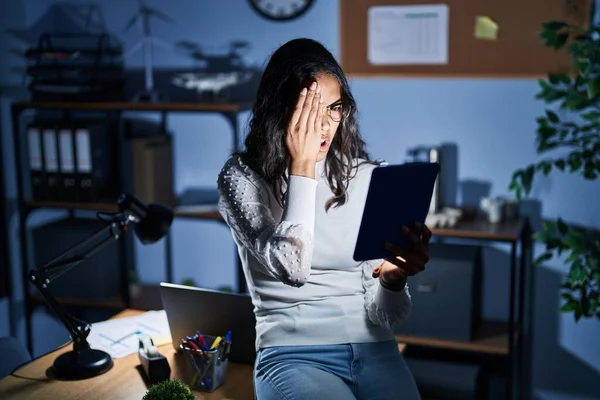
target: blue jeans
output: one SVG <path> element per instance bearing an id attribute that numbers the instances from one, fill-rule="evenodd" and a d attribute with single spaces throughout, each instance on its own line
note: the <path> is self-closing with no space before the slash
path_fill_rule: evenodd
<path id="1" fill-rule="evenodd" d="M 254 376 L 254 386 L 258 400 L 311 400 L 315 399 L 338 400 L 366 399 L 371 400 L 419 400 L 420 396 L 413 377 L 398 349 L 396 341 L 335 345 L 270 347 L 259 350 L 255 363 Z"/>

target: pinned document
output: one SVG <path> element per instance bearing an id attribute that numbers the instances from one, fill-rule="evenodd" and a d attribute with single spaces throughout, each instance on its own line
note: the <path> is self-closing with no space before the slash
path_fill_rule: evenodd
<path id="1" fill-rule="evenodd" d="M 475 24 L 474 35 L 477 39 L 492 40 L 497 40 L 498 38 L 499 27 L 497 22 L 496 22 L 491 18 L 487 16 L 477 16 L 475 20 Z"/>
<path id="2" fill-rule="evenodd" d="M 373 65 L 416 65 L 447 64 L 449 59 L 449 7 L 444 4 L 428 4 L 424 5 L 377 6 L 370 7 L 368 11 L 367 32 L 368 60 Z"/>

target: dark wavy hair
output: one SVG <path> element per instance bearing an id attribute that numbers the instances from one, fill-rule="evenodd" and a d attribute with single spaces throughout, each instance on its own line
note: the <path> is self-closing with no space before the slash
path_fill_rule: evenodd
<path id="1" fill-rule="evenodd" d="M 245 151 L 238 153 L 243 162 L 272 185 L 279 203 L 283 205 L 284 198 L 283 183 L 288 181 L 286 174 L 290 159 L 285 142 L 286 130 L 300 91 L 319 75 L 326 74 L 335 77 L 340 85 L 343 108 L 350 110 L 341 121 L 325 161 L 325 175 L 334 195 L 326 204 L 326 210 L 333 206 L 337 207 L 346 203 L 348 185 L 358 165 L 352 161 L 360 157 L 370 163 L 364 140 L 360 136 L 356 115 L 357 111 L 355 101 L 344 73 L 332 54 L 319 42 L 304 37 L 287 42 L 273 53 L 263 73 L 253 110 L 249 133 L 245 141 Z"/>

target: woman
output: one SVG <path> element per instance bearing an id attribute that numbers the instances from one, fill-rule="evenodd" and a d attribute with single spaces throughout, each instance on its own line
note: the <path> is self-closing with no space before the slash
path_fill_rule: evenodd
<path id="1" fill-rule="evenodd" d="M 378 164 L 370 161 L 359 133 L 356 118 L 356 105 L 343 72 L 331 53 L 320 44 L 310 39 L 296 39 L 285 44 L 273 54 L 264 72 L 255 103 L 245 151 L 231 156 L 219 175 L 220 211 L 230 228 L 238 248 L 256 315 L 257 349 L 254 378 L 257 399 L 418 399 L 419 395 L 412 376 L 399 352 L 392 330 L 408 318 L 411 304 L 406 278 L 423 270 L 428 258 L 427 248 L 431 232 L 424 226 L 420 226 L 420 236 L 403 229 L 414 245 L 414 250 L 409 252 L 389 244 L 388 248 L 399 257 L 360 263 L 353 260 L 352 255 L 372 170 Z"/>

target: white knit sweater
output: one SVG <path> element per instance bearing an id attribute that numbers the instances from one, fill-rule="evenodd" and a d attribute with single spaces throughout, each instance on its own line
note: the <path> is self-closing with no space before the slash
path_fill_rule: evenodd
<path id="1" fill-rule="evenodd" d="M 360 263 L 353 260 L 353 253 L 373 167 L 370 163 L 361 165 L 349 185 L 347 202 L 343 206 L 325 211 L 325 204 L 333 194 L 323 174 L 324 161 L 317 163 L 316 179 L 290 175 L 284 208 L 278 204 L 271 187 L 235 155 L 227 161 L 218 177 L 218 186 L 220 194 L 219 209 L 231 229 L 234 240 L 238 248 L 250 294 L 255 308 L 257 337 L 256 348 L 284 345 L 310 345 L 370 342 L 393 339 L 392 328 L 407 319 L 412 305 L 407 285 L 403 291 L 394 292 L 381 287 L 377 279 L 372 278 L 372 271 L 382 260 L 375 260 Z"/>

